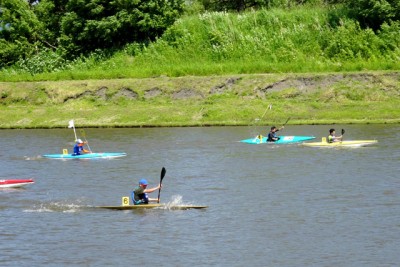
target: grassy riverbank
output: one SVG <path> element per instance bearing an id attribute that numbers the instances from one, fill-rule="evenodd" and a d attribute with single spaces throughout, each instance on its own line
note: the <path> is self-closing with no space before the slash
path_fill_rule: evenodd
<path id="1" fill-rule="evenodd" d="M 382 123 L 400 123 L 400 117 L 400 46 L 399 23 L 385 24 L 379 32 L 361 28 L 357 22 L 346 17 L 345 10 L 339 6 L 301 6 L 291 9 L 266 9 L 239 13 L 214 12 L 182 17 L 156 41 L 147 45 L 132 43 L 121 50 L 110 53 L 100 51 L 84 58 L 66 61 L 53 51 L 40 51 L 30 59 L 0 71 L 0 128 L 44 128 L 67 127 L 69 119 L 74 119 L 78 127 L 130 127 L 191 126 L 273 124 L 280 125 L 290 117 L 289 124 Z"/>
<path id="2" fill-rule="evenodd" d="M 75 119 L 75 124 L 81 127 L 136 127 L 181 126 L 244 125 L 257 124 L 261 125 L 282 124 L 290 117 L 289 124 L 387 123 L 400 123 L 400 72 L 369 72 L 367 73 L 292 74 L 259 74 L 212 76 L 207 77 L 189 76 L 176 78 L 164 77 L 141 79 L 121 79 L 66 81 L 26 82 L 15 83 L 9 82 L 0 83 L 0 128 L 46 128 L 67 127 L 69 119 Z"/>

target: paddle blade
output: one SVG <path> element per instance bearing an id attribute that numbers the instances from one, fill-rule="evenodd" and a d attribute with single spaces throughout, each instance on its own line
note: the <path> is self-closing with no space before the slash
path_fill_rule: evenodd
<path id="1" fill-rule="evenodd" d="M 160 187 L 161 185 L 162 181 L 166 173 L 166 170 L 164 166 L 161 171 L 160 177 Z M 157 203 L 161 202 L 160 201 L 160 197 L 161 187 L 159 188 L 158 197 Z"/>
<path id="2" fill-rule="evenodd" d="M 342 136 L 345 132 L 345 130 L 343 128 L 341 131 Z"/>
<path id="3" fill-rule="evenodd" d="M 161 171 L 160 179 L 160 183 L 161 183 L 166 173 L 166 169 L 163 167 Z"/>

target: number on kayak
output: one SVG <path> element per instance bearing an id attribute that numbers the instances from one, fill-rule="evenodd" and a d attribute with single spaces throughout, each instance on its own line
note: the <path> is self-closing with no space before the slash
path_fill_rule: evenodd
<path id="1" fill-rule="evenodd" d="M 123 197 L 122 198 L 122 206 L 129 206 L 129 197 L 125 196 Z"/>

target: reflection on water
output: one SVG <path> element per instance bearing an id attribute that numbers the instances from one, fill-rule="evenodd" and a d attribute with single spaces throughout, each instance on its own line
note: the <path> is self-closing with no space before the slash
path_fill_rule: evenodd
<path id="1" fill-rule="evenodd" d="M 300 145 L 248 145 L 237 141 L 266 133 L 268 127 L 151 128 L 147 129 L 86 129 L 86 136 L 93 152 L 127 152 L 127 157 L 110 160 L 58 160 L 44 159 L 40 155 L 61 153 L 64 148 L 71 150 L 74 137 L 71 129 L 41 130 L 1 130 L 0 179 L 23 178 L 35 178 L 35 184 L 21 189 L 0 189 L 0 262 L 1 266 L 120 266 L 129 264 L 142 265 L 150 262 L 164 266 L 396 266 L 398 262 L 400 201 L 399 125 L 335 125 L 337 129 L 346 128 L 346 140 L 379 139 L 376 146 L 351 149 L 323 149 L 304 147 Z M 167 170 L 161 193 L 161 202 L 210 206 L 205 210 L 167 210 L 114 211 L 93 209 L 94 206 L 120 205 L 122 196 L 128 196 L 141 178 L 146 178 L 152 187 L 158 183 L 163 165 Z M 314 135 L 320 140 L 331 126 L 289 126 L 280 134 L 289 135 Z"/>

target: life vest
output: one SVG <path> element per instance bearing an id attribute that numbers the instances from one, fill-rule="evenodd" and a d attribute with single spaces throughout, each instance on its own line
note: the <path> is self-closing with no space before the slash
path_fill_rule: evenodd
<path id="1" fill-rule="evenodd" d="M 276 137 L 275 134 L 270 132 L 271 133 L 268 133 L 267 143 L 268 142 L 276 142 L 274 141 L 276 140 L 272 139 Z"/>
<path id="2" fill-rule="evenodd" d="M 147 193 L 143 193 L 141 194 L 135 195 L 134 191 L 132 191 L 131 196 L 132 201 L 134 205 L 147 204 L 149 203 L 148 196 L 148 194 Z M 136 199 L 135 197 L 136 195 Z"/>

